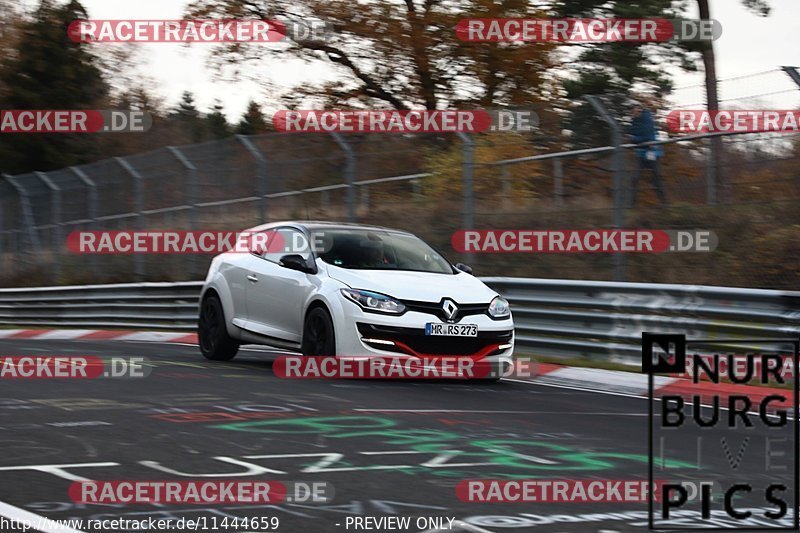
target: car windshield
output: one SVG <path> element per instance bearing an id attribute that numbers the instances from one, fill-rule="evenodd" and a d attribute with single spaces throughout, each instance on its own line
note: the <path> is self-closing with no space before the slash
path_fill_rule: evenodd
<path id="1" fill-rule="evenodd" d="M 319 256 L 325 263 L 346 269 L 389 270 L 398 270 L 450 274 L 454 273 L 450 264 L 444 257 L 414 235 L 377 230 L 332 230 L 326 229 L 313 231 L 315 248 Z"/>

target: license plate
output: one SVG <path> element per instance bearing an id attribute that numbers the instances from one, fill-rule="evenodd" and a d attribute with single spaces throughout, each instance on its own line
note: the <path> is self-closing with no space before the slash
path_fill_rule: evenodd
<path id="1" fill-rule="evenodd" d="M 433 323 L 426 323 L 425 334 L 431 336 L 448 336 L 471 337 L 476 337 L 478 333 L 478 326 L 474 324 L 455 324 Z"/>

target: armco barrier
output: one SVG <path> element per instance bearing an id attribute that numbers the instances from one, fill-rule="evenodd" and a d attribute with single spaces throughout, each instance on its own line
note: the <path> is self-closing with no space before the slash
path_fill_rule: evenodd
<path id="1" fill-rule="evenodd" d="M 24 326 L 119 328 L 186 330 L 196 329 L 198 298 L 203 282 L 160 283 L 140 283 L 0 289 L 0 325 Z"/>
<path id="2" fill-rule="evenodd" d="M 516 325 L 517 352 L 568 357 L 588 357 L 632 362 L 640 360 L 641 331 L 684 333 L 691 339 L 786 339 L 800 337 L 800 292 L 701 286 L 490 277 L 482 280 L 511 301 Z M 175 283 L 147 283 L 0 289 L 0 326 L 11 326 L 193 330 L 196 322 L 198 297 L 202 282 L 179 282 Z M 744 345 L 755 350 L 761 348 L 756 342 Z"/>
<path id="3" fill-rule="evenodd" d="M 610 359 L 622 362 L 637 362 L 641 360 L 641 333 L 645 331 L 657 333 L 684 333 L 689 339 L 709 339 L 708 347 L 719 349 L 725 346 L 716 340 L 777 339 L 796 339 L 800 334 L 800 292 L 705 286 L 507 278 L 483 278 L 484 282 L 511 301 L 515 321 L 517 346 L 537 354 L 577 357 L 581 356 Z M 756 350 L 767 347 L 756 343 L 735 346 L 737 352 L 745 348 Z M 787 345 L 780 348 L 788 351 L 791 346 Z"/>

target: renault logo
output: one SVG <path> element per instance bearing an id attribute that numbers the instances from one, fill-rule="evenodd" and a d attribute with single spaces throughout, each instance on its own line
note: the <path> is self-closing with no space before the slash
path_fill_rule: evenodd
<path id="1" fill-rule="evenodd" d="M 445 299 L 442 303 L 442 307 L 445 316 L 448 320 L 452 320 L 456 315 L 458 311 L 458 308 L 454 301 L 449 299 Z"/>

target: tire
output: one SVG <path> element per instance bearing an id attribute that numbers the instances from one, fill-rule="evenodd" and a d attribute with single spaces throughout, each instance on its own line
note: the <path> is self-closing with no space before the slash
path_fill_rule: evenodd
<path id="1" fill-rule="evenodd" d="M 218 361 L 227 361 L 233 359 L 237 353 L 240 345 L 238 341 L 228 335 L 222 304 L 217 296 L 211 295 L 204 299 L 201 306 L 198 324 L 198 342 L 201 352 L 206 359 Z"/>
<path id="2" fill-rule="evenodd" d="M 335 333 L 333 323 L 329 313 L 323 307 L 317 307 L 309 311 L 304 322 L 301 352 L 306 356 L 336 356 Z"/>

